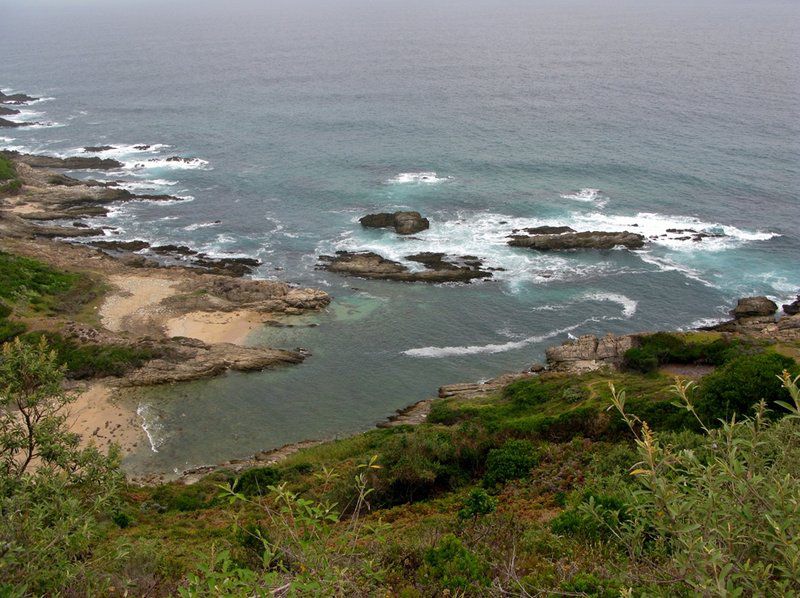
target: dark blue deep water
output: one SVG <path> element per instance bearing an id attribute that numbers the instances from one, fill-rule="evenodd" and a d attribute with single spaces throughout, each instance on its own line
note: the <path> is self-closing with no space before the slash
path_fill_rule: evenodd
<path id="1" fill-rule="evenodd" d="M 135 397 L 157 446 L 128 456 L 128 466 L 135 471 L 167 471 L 239 456 L 292 441 L 351 433 L 369 427 L 398 408 L 430 395 L 443 383 L 486 378 L 540 360 L 545 346 L 578 334 L 688 327 L 723 315 L 737 296 L 758 293 L 785 300 L 800 288 L 800 35 L 800 5 L 796 1 L 676 0 L 382 1 L 350 0 L 275 2 L 0 0 L 0 87 L 52 98 L 28 107 L 25 117 L 47 126 L 2 132 L 1 146 L 70 155 L 85 145 L 112 144 L 127 168 L 106 176 L 193 199 L 180 204 L 128 204 L 106 220 L 127 238 L 186 243 L 208 252 L 257 256 L 265 262 L 260 274 L 324 288 L 336 298 L 328 312 L 305 319 L 320 326 L 263 330 L 251 340 L 286 347 L 306 346 L 314 354 L 303 366 L 150 391 Z M 424 249 L 483 256 L 490 266 L 505 268 L 493 281 L 465 286 L 428 286 L 347 279 L 315 271 L 316 255 L 339 249 L 371 249 L 396 259 Z M 539 254 L 505 246 L 504 238 L 514 227 L 566 223 L 578 229 L 637 230 L 655 238 L 644 251 Z M 387 232 L 361 230 L 356 219 L 368 211 L 417 209 L 433 220 L 431 229 L 408 241 Z M 666 230 L 683 227 L 725 234 L 696 244 Z M 168 168 L 163 158 L 174 154 L 199 158 L 187 168 Z M 148 152 L 135 152 L 135 144 L 164 144 Z"/>

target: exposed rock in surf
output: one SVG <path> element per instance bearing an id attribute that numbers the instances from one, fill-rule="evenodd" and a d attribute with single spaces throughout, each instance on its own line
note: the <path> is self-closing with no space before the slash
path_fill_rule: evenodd
<path id="1" fill-rule="evenodd" d="M 637 346 L 639 338 L 635 335 L 616 336 L 611 333 L 601 338 L 591 335 L 584 335 L 575 340 L 566 342 L 560 345 L 547 348 L 545 352 L 548 370 L 577 373 L 592 371 L 606 367 L 619 367 L 627 350 Z"/>
<path id="2" fill-rule="evenodd" d="M 95 153 L 102 152 L 115 149 L 115 147 L 108 145 L 103 145 L 99 146 L 87 146 L 83 148 L 83 151 L 89 153 Z"/>
<path id="3" fill-rule="evenodd" d="M 369 228 L 394 228 L 397 233 L 403 235 L 415 234 L 429 228 L 430 224 L 428 219 L 421 216 L 420 212 L 412 211 L 399 211 L 392 213 L 385 213 L 369 214 L 363 217 L 359 221 L 362 226 Z"/>
<path id="4" fill-rule="evenodd" d="M 17 122 L 11 121 L 0 117 L 0 127 L 11 128 L 22 127 L 27 126 L 34 123 L 24 122 Z"/>
<path id="5" fill-rule="evenodd" d="M 147 242 L 142 240 L 120 241 L 109 241 L 101 240 L 91 242 L 90 245 L 103 249 L 117 251 L 140 251 L 149 248 L 150 244 Z"/>
<path id="6" fill-rule="evenodd" d="M 796 299 L 792 302 L 788 304 L 784 304 L 782 307 L 783 311 L 786 315 L 795 315 L 800 314 L 800 295 L 798 295 Z"/>
<path id="7" fill-rule="evenodd" d="M 554 234 L 573 233 L 577 231 L 568 226 L 540 226 L 538 227 L 520 229 L 514 229 L 514 234 L 521 230 L 531 235 Z"/>
<path id="8" fill-rule="evenodd" d="M 165 255 L 177 255 L 184 256 L 197 255 L 197 251 L 193 250 L 187 246 L 181 245 L 168 245 L 163 245 L 151 247 L 152 252 Z"/>
<path id="9" fill-rule="evenodd" d="M 645 236 L 636 233 L 620 232 L 586 231 L 588 232 L 565 232 L 558 234 L 549 234 L 513 235 L 508 242 L 509 246 L 523 247 L 541 250 L 601 249 L 610 249 L 620 246 L 630 249 L 638 249 L 644 246 Z"/>
<path id="10" fill-rule="evenodd" d="M 476 258 L 470 259 L 448 257 L 440 253 L 422 253 L 410 256 L 406 259 L 423 264 L 426 269 L 421 271 L 410 271 L 405 265 L 384 258 L 374 252 L 354 252 L 340 251 L 334 256 L 320 256 L 320 268 L 328 271 L 365 278 L 417 282 L 439 283 L 444 282 L 468 282 L 475 279 L 484 279 L 492 276 L 491 272 L 480 269 L 481 261 Z"/>
<path id="11" fill-rule="evenodd" d="M 255 268 L 261 265 L 261 261 L 255 258 L 239 257 L 225 258 L 207 257 L 200 253 L 198 257 L 192 260 L 192 265 L 203 269 L 211 273 L 239 277 L 252 274 Z"/>
<path id="12" fill-rule="evenodd" d="M 95 169 L 104 170 L 120 168 L 124 165 L 120 162 L 112 159 L 95 157 L 73 157 L 61 158 L 50 156 L 24 154 L 14 151 L 3 151 L 2 153 L 6 158 L 21 162 L 35 168 L 50 168 L 76 170 L 85 169 Z"/>
<path id="13" fill-rule="evenodd" d="M 743 318 L 756 317 L 769 317 L 774 316 L 778 309 L 778 305 L 763 295 L 762 296 L 748 297 L 739 299 L 735 308 L 730 313 L 738 320 Z"/>
<path id="14" fill-rule="evenodd" d="M 0 115 L 10 115 L 19 114 L 20 110 L 14 108 L 10 108 L 6 106 L 0 106 Z"/>
<path id="15" fill-rule="evenodd" d="M 22 104 L 38 100 L 39 98 L 32 97 L 22 93 L 7 95 L 0 91 L 0 104 Z"/>

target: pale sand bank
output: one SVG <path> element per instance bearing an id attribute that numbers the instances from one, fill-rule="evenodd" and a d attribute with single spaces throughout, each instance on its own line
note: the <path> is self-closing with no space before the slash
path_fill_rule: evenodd
<path id="1" fill-rule="evenodd" d="M 114 403 L 114 393 L 118 391 L 99 381 L 78 393 L 75 401 L 68 405 L 68 422 L 70 430 L 80 435 L 84 446 L 92 443 L 105 453 L 113 442 L 122 447 L 123 453 L 131 452 L 143 443 L 146 445 L 148 441 L 140 424 L 140 418 L 133 409 Z"/>
<path id="2" fill-rule="evenodd" d="M 181 336 L 198 339 L 209 344 L 222 343 L 228 343 L 244 345 L 250 334 L 263 326 L 264 322 L 270 318 L 264 314 L 246 310 L 241 310 L 230 312 L 209 312 L 201 311 L 191 312 L 181 316 L 169 319 L 164 326 L 169 337 Z"/>

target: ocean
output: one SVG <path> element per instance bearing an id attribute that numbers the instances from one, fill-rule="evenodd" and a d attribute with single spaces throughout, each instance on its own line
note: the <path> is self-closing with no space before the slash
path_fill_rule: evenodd
<path id="1" fill-rule="evenodd" d="M 542 359 L 545 347 L 578 335 L 689 328 L 724 318 L 737 297 L 762 293 L 783 302 L 800 290 L 800 33 L 800 4 L 794 1 L 683 0 L 373 1 L 118 1 L 0 0 L 0 88 L 41 96 L 20 117 L 43 124 L 0 131 L 0 146 L 31 152 L 78 156 L 83 146 L 112 145 L 116 149 L 99 154 L 125 163 L 119 172 L 74 174 L 126 181 L 127 188 L 180 195 L 184 202 L 125 204 L 105 220 L 122 238 L 185 244 L 213 255 L 247 255 L 264 261 L 257 274 L 324 289 L 335 298 L 327 312 L 297 318 L 294 327 L 262 329 L 250 342 L 312 351 L 301 366 L 140 391 L 126 399 L 139 413 L 151 441 L 124 459 L 130 472 L 168 472 L 238 457 L 299 440 L 342 436 L 369 428 L 399 408 L 435 394 L 438 386 L 521 370 Z M 427 285 L 346 278 L 317 270 L 317 255 L 364 248 L 396 260 L 421 250 L 476 255 L 498 270 L 492 281 L 461 285 Z M 512 229 L 547 224 L 569 225 L 579 230 L 632 230 L 652 238 L 643 251 L 539 253 L 504 244 Z M 431 219 L 431 229 L 407 239 L 384 230 L 363 230 L 356 220 L 368 212 L 414 209 Z M 695 242 L 669 230 L 690 228 L 720 235 Z M 188 163 L 167 162 L 174 155 L 196 158 Z"/>

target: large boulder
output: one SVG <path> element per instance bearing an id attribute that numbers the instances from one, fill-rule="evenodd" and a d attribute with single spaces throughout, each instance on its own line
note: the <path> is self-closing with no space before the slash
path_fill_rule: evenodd
<path id="1" fill-rule="evenodd" d="M 392 213 L 385 213 L 369 214 L 363 217 L 359 221 L 362 226 L 370 228 L 394 228 L 398 234 L 406 235 L 420 232 L 429 228 L 430 224 L 429 220 L 421 216 L 420 212 L 412 211 L 399 211 Z"/>
<path id="2" fill-rule="evenodd" d="M 772 316 L 778 311 L 778 305 L 766 297 L 762 296 L 746 297 L 738 300 L 737 305 L 730 313 L 737 319 L 755 317 L 767 317 Z"/>
<path id="3" fill-rule="evenodd" d="M 571 232 L 565 231 L 557 234 L 550 233 L 544 234 L 536 233 L 528 235 L 512 235 L 507 245 L 519 247 L 525 247 L 544 251 L 549 250 L 596 249 L 611 249 L 618 246 L 622 246 L 631 249 L 637 249 L 643 247 L 646 238 L 641 234 L 626 232 L 607 232 L 601 231 Z"/>

